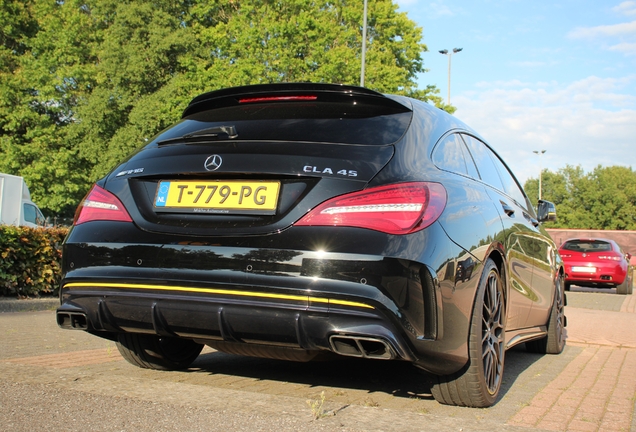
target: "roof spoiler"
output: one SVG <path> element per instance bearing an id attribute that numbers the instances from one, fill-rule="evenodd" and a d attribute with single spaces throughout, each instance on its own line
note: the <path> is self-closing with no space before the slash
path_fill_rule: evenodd
<path id="1" fill-rule="evenodd" d="M 363 100 L 367 103 L 386 107 L 388 111 L 399 112 L 407 112 L 412 110 L 405 105 L 376 91 L 361 87 L 337 84 L 303 83 L 278 83 L 276 84 L 267 84 L 253 85 L 229 88 L 208 92 L 195 97 L 189 104 L 182 114 L 182 118 L 202 111 L 240 105 L 244 103 L 272 102 L 277 100 L 281 101 L 304 100 L 314 100 L 318 102 L 333 102 L 349 100 L 352 96 Z"/>

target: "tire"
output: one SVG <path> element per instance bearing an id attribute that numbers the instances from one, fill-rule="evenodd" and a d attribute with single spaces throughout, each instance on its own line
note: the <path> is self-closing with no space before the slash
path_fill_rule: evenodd
<path id="1" fill-rule="evenodd" d="M 566 304 L 566 299 L 563 287 L 563 277 L 561 274 L 556 280 L 555 292 L 552 306 L 547 326 L 547 336 L 541 339 L 532 341 L 526 343 L 526 349 L 530 352 L 542 354 L 560 354 L 564 349 L 566 342 L 565 330 L 566 320 L 564 309 Z"/>
<path id="2" fill-rule="evenodd" d="M 497 398 L 503 378 L 505 347 L 505 308 L 503 287 L 497 266 L 489 258 L 486 262 L 473 307 L 468 343 L 469 355 L 469 363 L 461 370 L 453 374 L 444 376 L 434 376 L 431 390 L 434 397 L 439 403 L 451 405 L 471 407 L 487 407 L 493 405 Z"/>
<path id="3" fill-rule="evenodd" d="M 617 285 L 616 290 L 617 294 L 622 295 L 627 295 L 632 293 L 632 286 L 629 276 L 627 275 L 624 280 L 621 284 Z"/>
<path id="4" fill-rule="evenodd" d="M 565 286 L 565 291 L 570 291 L 571 285 L 571 284 L 566 282 L 564 286 Z"/>
<path id="5" fill-rule="evenodd" d="M 185 369 L 191 365 L 201 352 L 203 345 L 196 343 L 192 340 L 151 335 L 128 333 L 118 335 L 117 347 L 122 356 L 130 363 L 138 367 L 143 368 L 159 370 L 180 370 Z"/>

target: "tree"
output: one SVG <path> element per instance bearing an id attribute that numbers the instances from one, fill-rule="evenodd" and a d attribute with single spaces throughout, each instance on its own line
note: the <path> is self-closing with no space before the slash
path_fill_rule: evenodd
<path id="1" fill-rule="evenodd" d="M 301 81 L 332 82 L 357 85 L 359 81 L 363 2 L 292 0 L 180 0 L 0 0 L 0 87 L 3 96 L 0 102 L 0 171 L 25 176 L 35 199 L 46 214 L 70 214 L 90 185 L 154 135 L 177 120 L 191 98 L 200 93 L 224 87 L 260 83 Z M 421 53 L 428 49 L 422 42 L 422 31 L 390 0 L 378 0 L 369 3 L 366 85 L 375 90 L 407 95 L 431 102 L 452 113 L 453 107 L 445 106 L 434 86 L 418 89 L 414 78 L 424 70 Z"/>
<path id="2" fill-rule="evenodd" d="M 636 230 L 636 172 L 629 167 L 615 166 L 607 167 L 597 166 L 592 172 L 585 174 L 581 167 L 573 167 L 569 165 L 555 173 L 546 170 L 542 171 L 542 197 L 555 203 L 557 210 L 558 220 L 550 226 L 562 228 L 623 230 Z M 538 179 L 529 179 L 525 184 L 524 189 L 533 203 L 538 195 Z"/>
<path id="3" fill-rule="evenodd" d="M 597 166 L 587 177 L 587 181 L 583 183 L 577 198 L 578 207 L 583 208 L 587 217 L 583 219 L 585 228 L 591 228 L 597 225 L 603 229 L 624 230 L 636 230 L 636 173 L 630 168 L 618 166 L 606 167 Z"/>
<path id="4" fill-rule="evenodd" d="M 92 40 L 91 23 L 79 2 L 30 1 L 4 1 L 2 5 L 3 17 L 6 10 L 19 13 L 17 20 L 19 26 L 6 33 L 7 26 L 3 26 L 2 48 L 3 60 L 0 72 L 0 84 L 2 96 L 0 100 L 0 147 L 2 151 L 0 171 L 24 176 L 31 189 L 33 197 L 48 214 L 59 213 L 71 214 L 86 189 L 88 182 L 85 163 L 75 142 L 68 139 L 68 126 L 76 122 L 75 111 L 79 98 L 90 85 L 90 63 L 95 60 L 90 56 L 90 45 Z"/>

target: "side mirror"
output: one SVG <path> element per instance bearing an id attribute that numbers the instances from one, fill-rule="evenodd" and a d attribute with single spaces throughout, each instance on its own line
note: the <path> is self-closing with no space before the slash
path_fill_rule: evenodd
<path id="1" fill-rule="evenodd" d="M 551 202 L 543 200 L 538 200 L 538 207 L 537 214 L 539 222 L 543 222 L 556 221 L 557 218 L 555 205 Z"/>

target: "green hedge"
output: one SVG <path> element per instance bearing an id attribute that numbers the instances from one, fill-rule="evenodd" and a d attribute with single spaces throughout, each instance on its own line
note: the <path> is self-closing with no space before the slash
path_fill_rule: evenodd
<path id="1" fill-rule="evenodd" d="M 69 229 L 64 228 L 32 228 L 1 225 L 0 230 L 0 295 L 7 296 L 16 296 L 20 298 L 51 294 L 57 292 L 61 276 L 61 245 Z"/>

